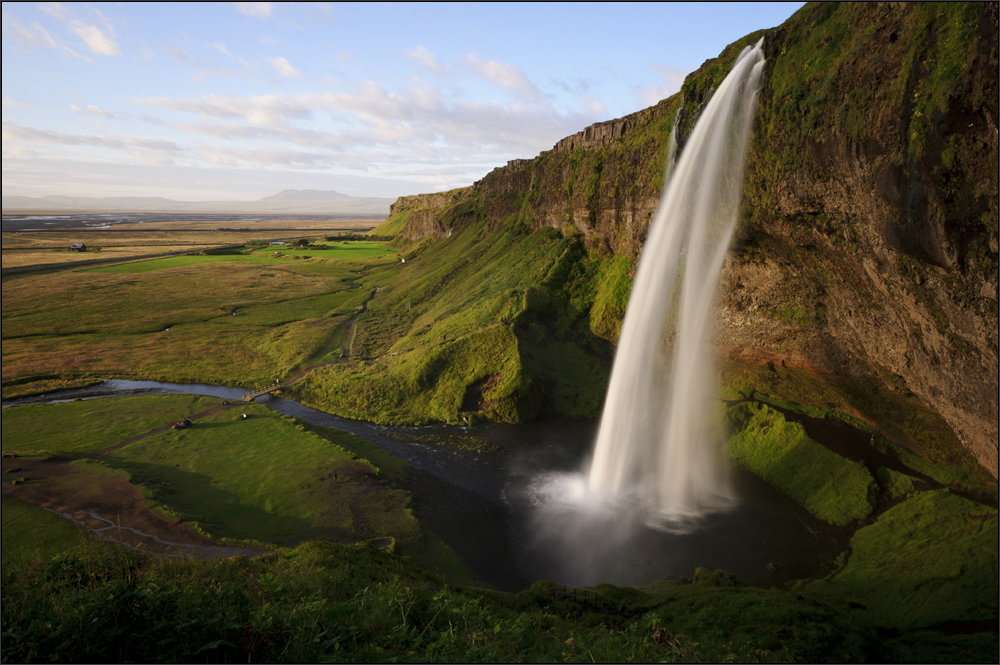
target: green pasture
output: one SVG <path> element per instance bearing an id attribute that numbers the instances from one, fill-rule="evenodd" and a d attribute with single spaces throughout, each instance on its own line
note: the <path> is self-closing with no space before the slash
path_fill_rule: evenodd
<path id="1" fill-rule="evenodd" d="M 84 528 L 64 517 L 42 508 L 23 503 L 14 499 L 2 498 L 2 536 L 0 542 L 4 564 L 15 568 L 33 561 L 47 561 L 53 557 L 62 553 L 81 550 L 88 547 L 95 548 L 102 546 L 89 538 Z"/>
<path id="2" fill-rule="evenodd" d="M 298 248 L 291 245 L 280 247 L 268 247 L 255 250 L 254 255 L 267 255 L 272 254 L 276 251 L 280 251 L 284 255 L 291 255 L 330 259 L 366 259 L 391 254 L 393 251 L 382 243 L 367 241 L 350 241 L 346 242 L 326 242 L 321 244 L 328 245 L 328 249 L 318 249 Z M 392 261 L 398 261 L 398 256 L 393 256 Z"/>
<path id="3" fill-rule="evenodd" d="M 210 262 L 145 273 L 83 273 L 64 271 L 42 277 L 28 276 L 5 281 L 3 310 L 4 398 L 33 391 L 31 385 L 57 376 L 62 383 L 89 376 L 140 378 L 159 380 L 207 382 L 229 385 L 262 385 L 289 374 L 297 368 L 332 354 L 335 359 L 344 343 L 345 325 L 372 291 L 356 285 L 358 261 L 311 259 L 270 264 L 227 260 L 232 257 L 204 257 Z"/>
<path id="4" fill-rule="evenodd" d="M 876 381 L 854 381 L 839 377 L 826 377 L 803 368 L 785 367 L 750 362 L 731 355 L 723 361 L 723 384 L 729 399 L 737 399 L 741 393 L 762 402 L 817 418 L 835 417 L 855 427 L 877 433 L 876 440 L 879 445 L 888 446 L 902 463 L 944 485 L 959 484 L 997 493 L 995 480 L 962 443 L 942 417 L 907 389 L 902 377 L 886 372 L 880 378 L 885 384 L 894 386 L 894 390 L 880 390 Z M 904 441 L 907 447 L 897 444 L 892 441 Z"/>
<path id="5" fill-rule="evenodd" d="M 248 405 L 244 408 L 226 410 L 199 420 L 189 429 L 167 431 L 115 451 L 102 458 L 111 466 L 128 472 L 133 482 L 145 486 L 168 513 L 195 524 L 212 537 L 286 544 L 315 539 L 353 542 L 368 538 L 392 536 L 403 545 L 420 543 L 421 528 L 407 506 L 408 495 L 400 490 L 382 487 L 375 479 L 375 467 L 260 405 Z M 251 415 L 247 420 L 238 417 L 244 412 Z"/>
<path id="6" fill-rule="evenodd" d="M 135 436 L 182 419 L 218 404 L 220 399 L 194 395 L 138 395 L 122 397 L 80 400 L 69 402 L 8 407 L 3 410 L 2 451 L 15 451 L 22 457 L 35 457 L 62 454 L 68 455 L 93 453 Z"/>
<path id="7" fill-rule="evenodd" d="M 87 269 L 79 272 L 92 273 L 128 274 L 151 272 L 211 263 L 220 263 L 237 262 L 264 265 L 279 261 L 280 259 L 251 255 L 212 255 L 191 254 L 185 255 L 124 263 L 108 266 Z"/>
<path id="8" fill-rule="evenodd" d="M 294 393 L 318 408 L 343 415 L 386 423 L 459 422 L 481 418 L 511 422 L 527 421 L 546 410 L 575 417 L 594 417 L 599 409 L 607 379 L 609 349 L 590 332 L 587 299 L 600 271 L 598 264 L 589 262 L 579 238 L 566 238 L 552 228 L 532 232 L 518 222 L 490 233 L 472 205 L 461 203 L 452 211 L 454 232 L 448 239 L 401 244 L 406 263 L 372 267 L 358 279 L 366 288 L 382 287 L 358 322 L 352 357 L 365 362 L 328 368 L 295 385 Z"/>

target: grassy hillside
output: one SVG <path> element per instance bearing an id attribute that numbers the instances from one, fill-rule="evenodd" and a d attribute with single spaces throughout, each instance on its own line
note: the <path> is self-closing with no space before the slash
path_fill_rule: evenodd
<path id="1" fill-rule="evenodd" d="M 416 243 L 402 238 L 395 242 L 404 263 L 372 267 L 359 278 L 366 289 L 380 289 L 359 321 L 352 352 L 359 362 L 319 370 L 294 387 L 295 394 L 319 408 L 339 414 L 383 422 L 465 422 L 477 419 L 516 422 L 534 418 L 545 411 L 592 418 L 599 408 L 608 371 L 609 346 L 590 331 L 588 305 L 604 280 L 601 262 L 590 259 L 578 237 L 566 237 L 551 229 L 533 232 L 517 218 L 491 233 L 481 209 L 475 201 L 463 201 L 447 211 L 451 234 L 445 239 L 428 238 Z"/>

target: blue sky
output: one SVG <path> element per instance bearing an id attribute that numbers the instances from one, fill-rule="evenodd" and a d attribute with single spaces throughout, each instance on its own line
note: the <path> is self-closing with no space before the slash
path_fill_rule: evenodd
<path id="1" fill-rule="evenodd" d="M 333 189 L 349 195 L 390 197 L 467 186 L 509 159 L 533 157 L 588 125 L 638 111 L 678 91 L 685 75 L 750 31 L 778 26 L 803 3 L 533 3 L 527 4 L 147 3 L 3 3 L 3 195 L 158 196 L 184 200 L 251 200 L 287 189 Z"/>

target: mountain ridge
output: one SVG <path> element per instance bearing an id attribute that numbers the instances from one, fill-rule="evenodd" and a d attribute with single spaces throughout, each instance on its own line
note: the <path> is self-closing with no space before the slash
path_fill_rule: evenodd
<path id="1" fill-rule="evenodd" d="M 387 214 L 393 199 L 372 197 L 354 197 L 331 190 L 302 190 L 286 189 L 274 195 L 263 197 L 254 201 L 181 201 L 160 197 L 78 197 L 58 195 L 51 195 L 40 197 L 2 196 L 2 206 L 5 211 L 18 210 L 113 210 L 181 212 L 237 212 L 256 213 L 377 214 Z"/>

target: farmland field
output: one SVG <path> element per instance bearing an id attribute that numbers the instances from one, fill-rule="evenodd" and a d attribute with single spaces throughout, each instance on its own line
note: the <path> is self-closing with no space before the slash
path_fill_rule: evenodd
<path id="1" fill-rule="evenodd" d="M 398 260 L 379 243 L 352 243 L 355 248 L 326 250 L 332 257 L 241 255 L 187 255 L 124 263 L 79 271 L 63 270 L 45 274 L 12 275 L 4 278 L 3 339 L 3 396 L 9 398 L 65 386 L 94 376 L 206 382 L 227 385 L 266 385 L 306 365 L 336 358 L 351 340 L 344 338 L 351 320 L 376 285 L 368 285 L 364 276 L 369 267 Z"/>

